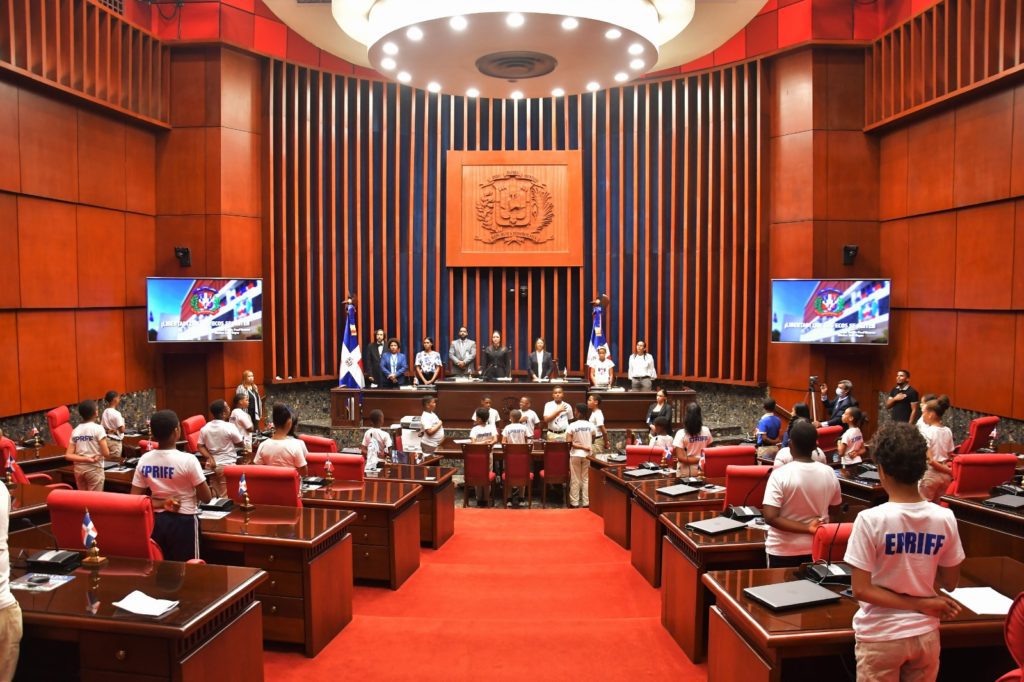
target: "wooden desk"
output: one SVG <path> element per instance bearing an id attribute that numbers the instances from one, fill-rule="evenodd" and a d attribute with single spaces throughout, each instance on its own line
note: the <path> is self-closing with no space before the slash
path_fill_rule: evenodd
<path id="1" fill-rule="evenodd" d="M 65 457 L 66 448 L 62 448 L 54 444 L 44 444 L 37 448 L 17 447 L 15 459 L 25 473 L 45 472 L 67 464 Z"/>
<path id="2" fill-rule="evenodd" d="M 604 510 L 605 471 L 611 467 L 624 467 L 624 464 L 611 463 L 607 460 L 608 455 L 591 455 L 586 456 L 589 462 L 588 487 L 588 496 L 590 504 L 589 508 L 591 512 L 603 517 Z"/>
<path id="3" fill-rule="evenodd" d="M 104 473 L 104 492 L 130 493 L 135 472 L 134 468 L 119 467 L 112 469 L 107 469 Z M 72 486 L 76 486 L 73 465 L 68 465 L 55 470 L 52 473 L 56 482 L 62 482 Z M 204 468 L 203 471 L 208 480 L 213 475 L 213 471 Z"/>
<path id="4" fill-rule="evenodd" d="M 395 481 L 367 479 L 360 483 L 337 481 L 320 489 L 302 491 L 303 504 L 310 507 L 351 510 L 357 512 L 357 518 L 349 530 L 353 536 L 353 574 L 356 579 L 388 583 L 392 589 L 397 589 L 420 565 L 420 506 L 417 498 L 423 490 L 420 485 Z"/>
<path id="5" fill-rule="evenodd" d="M 208 680 L 247 682 L 263 679 L 261 608 L 254 595 L 267 574 L 254 568 L 160 562 L 110 557 L 109 563 L 94 571 L 78 568 L 74 573 L 75 579 L 48 593 L 30 593 L 20 590 L 12 590 L 23 611 L 24 632 L 17 677 L 21 679 L 80 679 L 87 682 L 118 680 Z M 153 597 L 180 601 L 179 607 L 159 620 L 131 615 L 111 605 L 138 589 Z M 26 571 L 12 567 L 11 579 L 21 576 Z M 86 608 L 92 602 L 98 605 L 95 615 Z"/>
<path id="6" fill-rule="evenodd" d="M 263 637 L 267 640 L 303 644 L 307 656 L 315 656 L 351 621 L 353 584 L 352 539 L 348 528 L 357 516 L 353 511 L 258 505 L 254 511 L 245 513 L 236 508 L 224 519 L 202 519 L 202 557 L 209 563 L 254 567 L 265 570 L 268 578 L 257 590 L 263 613 Z"/>
<path id="7" fill-rule="evenodd" d="M 752 570 L 708 572 L 702 579 L 717 601 L 711 609 L 708 660 L 708 679 L 726 682 L 772 682 L 825 679 L 842 668 L 838 656 L 845 656 L 848 664 L 852 661 L 854 638 L 851 620 L 859 605 L 854 599 L 844 598 L 834 604 L 775 613 L 742 595 L 745 587 L 776 583 L 793 578 L 793 569 L 757 569 Z M 943 653 L 942 679 L 994 679 L 1014 666 L 1003 642 L 1003 616 L 978 616 L 965 608 L 957 617 L 940 625 Z M 989 585 L 1008 597 L 1024 591 L 1024 564 L 1005 557 L 967 558 L 962 567 L 960 587 Z M 970 671 L 957 670 L 955 652 L 945 651 L 958 647 L 970 648 Z"/>
<path id="8" fill-rule="evenodd" d="M 417 498 L 420 506 L 420 543 L 428 545 L 435 549 L 443 545 L 454 533 L 454 518 L 455 486 L 453 480 L 456 468 L 418 465 L 387 464 L 383 469 L 379 469 L 375 479 L 418 484 L 422 488 Z"/>
<path id="9" fill-rule="evenodd" d="M 33 484 L 16 484 L 13 489 L 9 490 L 11 498 L 10 520 L 27 519 L 36 524 L 48 522 L 48 513 L 46 501 L 52 489 L 45 486 Z M 12 523 L 12 530 L 16 527 Z"/>
<path id="10" fill-rule="evenodd" d="M 843 496 L 849 502 L 863 502 L 872 507 L 888 501 L 888 496 L 880 483 L 870 483 L 858 480 L 853 474 L 851 469 L 836 469 Z"/>
<path id="11" fill-rule="evenodd" d="M 984 505 L 982 499 L 968 499 L 945 495 L 942 499 L 954 513 L 958 521 L 958 526 L 965 552 L 969 556 L 1009 556 L 1019 561 L 1024 561 L 1024 512 L 998 509 Z"/>
<path id="12" fill-rule="evenodd" d="M 610 429 L 646 429 L 647 410 L 655 401 L 657 391 L 614 391 L 591 389 L 588 393 L 600 396 L 602 412 L 605 416 L 605 426 Z M 672 433 L 681 428 L 687 405 L 696 401 L 696 392 L 692 389 L 685 387 L 678 390 L 667 390 L 667 403 L 671 406 L 673 415 Z"/>
<path id="13" fill-rule="evenodd" d="M 643 482 L 635 485 L 633 496 L 630 502 L 630 541 L 631 563 L 652 586 L 657 588 L 661 585 L 662 563 L 662 538 L 666 528 L 659 521 L 659 515 L 667 512 L 688 511 L 712 511 L 720 514 L 725 498 L 725 478 L 708 478 L 706 483 L 723 487 L 719 492 L 700 490 L 695 493 L 673 497 L 656 492 L 658 488 L 679 483 L 677 478 Z"/>
<path id="14" fill-rule="evenodd" d="M 762 568 L 766 567 L 765 541 L 766 531 L 755 528 L 745 528 L 732 532 L 711 536 L 687 529 L 687 523 L 717 517 L 718 511 L 688 511 L 663 514 L 658 518 L 666 533 L 661 540 L 662 552 L 662 624 L 691 660 L 696 663 L 703 661 L 706 655 L 708 632 L 707 615 L 709 606 L 715 602 L 712 594 L 700 581 L 707 571 L 725 569 Z"/>
<path id="15" fill-rule="evenodd" d="M 614 468 L 610 467 L 604 471 L 604 484 L 602 505 L 605 534 L 625 549 L 630 549 L 631 511 L 631 502 L 634 486 L 639 482 L 624 475 L 626 468 L 623 464 Z M 659 480 L 664 481 L 673 477 L 668 475 L 661 475 L 656 478 L 647 478 L 643 480 Z"/>

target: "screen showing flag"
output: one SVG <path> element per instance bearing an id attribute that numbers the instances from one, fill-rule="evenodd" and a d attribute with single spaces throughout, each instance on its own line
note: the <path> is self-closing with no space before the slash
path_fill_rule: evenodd
<path id="1" fill-rule="evenodd" d="M 147 333 L 149 342 L 196 342 L 249 341 L 262 340 L 262 279 L 194 278 L 147 278 Z"/>
<path id="2" fill-rule="evenodd" d="M 885 345 L 889 343 L 889 327 L 891 280 L 885 279 L 860 280 L 846 279 L 827 280 L 772 280 L 771 341 L 780 343 Z"/>

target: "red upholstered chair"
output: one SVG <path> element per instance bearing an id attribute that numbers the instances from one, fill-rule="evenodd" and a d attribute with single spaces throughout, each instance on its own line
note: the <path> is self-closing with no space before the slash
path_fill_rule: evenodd
<path id="1" fill-rule="evenodd" d="M 51 478 L 48 474 L 42 473 L 25 474 L 18 463 L 14 461 L 13 468 L 13 481 L 17 484 L 21 484 L 26 485 L 31 484 L 44 485 L 53 489 L 57 489 L 74 490 L 72 486 L 65 483 L 53 483 Z"/>
<path id="2" fill-rule="evenodd" d="M 462 445 L 463 451 L 465 484 L 464 507 L 468 506 L 469 491 L 471 487 L 481 487 L 483 491 L 484 502 L 489 504 L 491 489 L 496 477 L 491 469 L 490 460 L 491 445 L 475 443 L 466 443 Z"/>
<path id="3" fill-rule="evenodd" d="M 307 451 L 311 453 L 338 453 L 337 443 L 333 439 L 329 438 L 305 434 L 299 434 L 297 438 L 306 444 Z"/>
<path id="4" fill-rule="evenodd" d="M 839 425 L 822 427 L 817 429 L 817 443 L 818 447 L 826 456 L 835 453 L 838 448 L 838 442 L 842 435 L 844 428 Z"/>
<path id="5" fill-rule="evenodd" d="M 1008 613 L 1004 626 L 1004 637 L 1008 650 L 1019 668 L 1000 677 L 996 682 L 1022 682 L 1024 678 L 1024 642 L 1024 593 L 1020 593 L 1014 600 Z"/>
<path id="6" fill-rule="evenodd" d="M 70 442 L 70 440 L 73 429 L 70 423 L 70 412 L 66 404 L 53 409 L 45 414 L 48 426 L 55 444 L 62 448 L 66 448 Z"/>
<path id="7" fill-rule="evenodd" d="M 248 496 L 252 503 L 293 507 L 301 507 L 300 488 L 300 478 L 295 468 L 263 465 L 238 465 L 224 467 L 228 497 L 235 501 L 239 501 L 238 486 L 241 475 L 245 473 Z"/>
<path id="8" fill-rule="evenodd" d="M 138 447 L 140 455 L 150 451 L 155 450 L 159 448 L 159 444 L 155 441 L 149 440 L 140 440 L 138 443 Z"/>
<path id="9" fill-rule="evenodd" d="M 504 470 L 501 477 L 502 485 L 502 496 L 503 506 L 507 504 L 508 492 L 513 487 L 524 488 L 528 499 L 528 508 L 532 506 L 532 483 L 534 476 L 532 472 L 532 461 L 531 446 L 526 444 L 503 444 Z"/>
<path id="10" fill-rule="evenodd" d="M 843 560 L 850 535 L 853 527 L 853 523 L 831 523 L 820 525 L 813 536 L 812 551 L 812 561 L 829 561 L 834 562 Z"/>
<path id="11" fill-rule="evenodd" d="M 751 465 L 728 465 L 726 469 L 726 493 L 723 505 L 723 511 L 731 506 L 739 506 L 748 505 L 758 507 L 762 504 L 767 483 L 773 469 L 769 466 Z"/>
<path id="12" fill-rule="evenodd" d="M 565 507 L 568 508 L 568 491 L 570 479 L 569 460 L 570 443 L 562 441 L 549 441 L 544 443 L 543 467 L 539 473 L 542 480 L 542 506 L 546 506 L 546 493 L 548 485 L 563 485 Z"/>
<path id="13" fill-rule="evenodd" d="M 754 465 L 756 461 L 756 451 L 754 446 L 745 446 L 725 446 L 708 448 L 704 450 L 705 461 L 704 466 L 704 475 L 709 478 L 718 478 L 726 476 L 726 468 L 731 465 Z"/>
<path id="14" fill-rule="evenodd" d="M 656 447 L 644 445 L 627 445 L 626 450 L 626 466 L 632 468 L 638 467 L 642 463 L 649 462 L 660 463 L 664 456 L 664 449 Z"/>
<path id="15" fill-rule="evenodd" d="M 195 415 L 181 421 L 181 434 L 186 443 L 186 451 L 193 454 L 198 453 L 198 441 L 200 431 L 207 422 L 203 415 Z"/>
<path id="16" fill-rule="evenodd" d="M 954 454 L 961 454 L 976 453 L 981 448 L 987 447 L 992 431 L 997 427 L 1000 420 L 995 416 L 978 417 L 971 421 L 969 427 L 969 432 L 967 438 L 954 449 Z"/>
<path id="17" fill-rule="evenodd" d="M 164 557 L 159 547 L 151 538 L 154 525 L 154 514 L 150 498 L 144 495 L 130 495 L 119 493 L 56 489 L 48 495 L 47 501 L 54 537 L 60 547 L 80 551 L 85 549 L 82 540 L 82 524 L 86 508 L 98 534 L 98 545 L 104 555 L 160 560 Z"/>
<path id="18" fill-rule="evenodd" d="M 1017 460 L 1015 454 L 976 453 L 957 455 L 952 461 L 952 482 L 945 494 L 966 498 L 986 498 L 991 495 L 990 489 L 994 486 L 1008 481 L 1014 477 Z"/>
<path id="19" fill-rule="evenodd" d="M 333 476 L 335 480 L 348 481 L 363 481 L 365 461 L 361 455 L 320 452 L 311 452 L 306 456 L 308 475 L 322 477 L 326 475 L 325 466 L 326 462 L 329 458 L 334 467 Z"/>

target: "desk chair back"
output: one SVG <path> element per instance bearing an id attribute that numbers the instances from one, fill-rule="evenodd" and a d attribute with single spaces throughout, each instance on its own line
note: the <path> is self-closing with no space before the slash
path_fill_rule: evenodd
<path id="1" fill-rule="evenodd" d="M 159 448 L 159 444 L 155 441 L 149 440 L 140 440 L 138 443 L 138 447 L 140 455 L 150 451 L 155 450 Z"/>
<path id="2" fill-rule="evenodd" d="M 1017 462 L 1015 454 L 981 453 L 957 455 L 952 461 L 952 482 L 945 494 L 969 498 L 989 497 L 991 488 L 1013 478 Z"/>
<path id="3" fill-rule="evenodd" d="M 365 461 L 361 455 L 336 453 L 310 452 L 306 458 L 309 476 L 318 476 L 322 477 L 326 475 L 325 465 L 329 458 L 334 468 L 333 474 L 334 480 L 349 481 L 363 481 Z"/>
<path id="4" fill-rule="evenodd" d="M 224 470 L 228 495 L 236 504 L 240 502 L 238 486 L 241 475 L 245 473 L 248 496 L 252 504 L 261 504 L 296 507 L 301 507 L 300 488 L 300 478 L 295 468 L 264 465 L 240 465 L 238 466 L 226 466 Z"/>
<path id="5" fill-rule="evenodd" d="M 726 491 L 723 510 L 727 509 L 731 506 L 737 506 L 748 505 L 758 507 L 762 505 L 767 482 L 773 470 L 771 466 L 749 465 L 731 465 L 726 467 Z"/>
<path id="6" fill-rule="evenodd" d="M 1004 636 L 1007 647 L 1018 668 L 1000 677 L 997 682 L 1019 682 L 1024 679 L 1024 639 L 1024 591 L 1016 596 L 1009 610 L 1004 626 Z"/>
<path id="7" fill-rule="evenodd" d="M 154 514 L 150 498 L 144 495 L 129 495 L 121 493 L 55 489 L 49 494 L 47 501 L 54 537 L 60 547 L 80 551 L 85 549 L 82 538 L 83 517 L 87 508 L 98 535 L 97 543 L 104 555 L 160 560 L 164 557 L 159 547 L 151 538 L 154 525 Z"/>
<path id="8" fill-rule="evenodd" d="M 711 478 L 720 478 L 726 476 L 727 467 L 731 465 L 754 465 L 756 461 L 756 451 L 754 446 L 742 445 L 744 446 L 732 446 L 712 447 L 704 450 L 705 461 L 704 466 L 704 476 Z"/>
<path id="9" fill-rule="evenodd" d="M 61 405 L 47 412 L 45 416 L 50 431 L 55 444 L 62 448 L 66 448 L 70 442 L 70 440 L 73 429 L 70 423 L 70 411 L 66 405 Z"/>
<path id="10" fill-rule="evenodd" d="M 976 453 L 981 448 L 987 447 L 992 432 L 998 425 L 999 421 L 999 417 L 993 416 L 987 416 L 974 419 L 970 422 L 968 437 L 954 449 L 954 453 L 959 454 L 963 454 Z"/>
<path id="11" fill-rule="evenodd" d="M 495 474 L 491 469 L 491 445 L 476 443 L 463 443 L 462 447 L 464 460 L 464 471 L 466 491 L 464 497 L 464 507 L 468 505 L 469 491 L 471 487 L 483 487 L 484 500 L 489 500 L 491 487 L 495 479 Z"/>
<path id="12" fill-rule="evenodd" d="M 207 421 L 203 415 L 195 415 L 181 421 L 181 433 L 183 438 L 186 442 L 186 451 L 193 454 L 198 453 L 198 442 L 201 429 L 206 425 Z"/>
<path id="13" fill-rule="evenodd" d="M 664 456 L 664 449 L 652 446 L 642 445 L 627 445 L 626 450 L 626 467 L 635 468 L 646 462 L 660 463 Z"/>
<path id="14" fill-rule="evenodd" d="M 333 439 L 329 438 L 305 434 L 299 434 L 298 439 L 305 443 L 309 453 L 338 453 L 337 443 Z"/>
<path id="15" fill-rule="evenodd" d="M 568 486 L 570 481 L 569 462 L 570 443 L 562 441 L 550 441 L 544 443 L 543 467 L 539 474 L 542 480 L 542 505 L 546 504 L 546 493 L 548 485 L 563 485 L 565 507 L 568 508 Z"/>
<path id="16" fill-rule="evenodd" d="M 838 442 L 842 435 L 843 431 L 843 427 L 839 425 L 833 426 L 825 426 L 817 429 L 817 445 L 827 456 L 837 451 L 838 446 Z"/>
<path id="17" fill-rule="evenodd" d="M 503 447 L 504 467 L 502 478 L 503 501 L 507 499 L 509 490 L 513 487 L 525 488 L 525 494 L 528 499 L 528 507 L 532 507 L 532 447 L 528 444 L 505 444 Z"/>
<path id="18" fill-rule="evenodd" d="M 25 474 L 17 462 L 13 462 L 12 477 L 14 483 L 19 484 L 27 485 L 31 484 L 44 485 L 50 488 L 57 489 L 73 490 L 73 487 L 65 483 L 52 483 L 52 477 L 45 473 L 41 473 Z"/>
<path id="19" fill-rule="evenodd" d="M 812 548 L 812 561 L 842 561 L 845 555 L 846 547 L 853 527 L 853 523 L 828 523 L 818 527 L 813 537 Z"/>

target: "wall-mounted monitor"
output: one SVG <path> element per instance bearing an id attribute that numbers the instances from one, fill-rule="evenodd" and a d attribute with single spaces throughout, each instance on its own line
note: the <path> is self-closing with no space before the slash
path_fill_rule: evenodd
<path id="1" fill-rule="evenodd" d="M 889 343 L 889 327 L 891 280 L 885 279 L 781 279 L 772 281 L 771 310 L 771 340 L 778 343 L 883 345 Z"/>
<path id="2" fill-rule="evenodd" d="M 147 333 L 149 342 L 198 342 L 253 341 L 262 339 L 262 279 L 194 278 L 147 278 Z"/>

